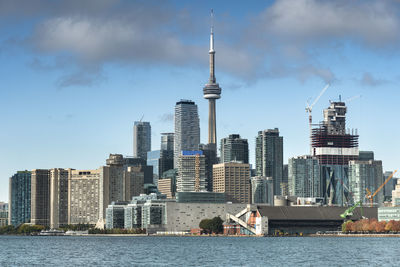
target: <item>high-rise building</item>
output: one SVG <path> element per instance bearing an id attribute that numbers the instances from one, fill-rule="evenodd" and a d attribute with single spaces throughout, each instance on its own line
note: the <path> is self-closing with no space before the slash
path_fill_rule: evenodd
<path id="1" fill-rule="evenodd" d="M 147 165 L 149 166 L 153 166 L 153 182 L 156 186 L 158 181 L 159 175 L 159 167 L 161 155 L 161 150 L 153 150 L 155 151 L 151 151 L 147 152 Z"/>
<path id="2" fill-rule="evenodd" d="M 182 151 L 177 161 L 178 166 L 177 187 L 177 192 L 201 192 L 206 191 L 206 180 L 205 157 L 202 151 Z"/>
<path id="3" fill-rule="evenodd" d="M 182 100 L 177 102 L 175 108 L 175 114 L 174 121 L 175 125 L 174 148 L 174 168 L 177 168 L 178 157 L 181 155 L 181 151 L 196 150 L 198 149 L 200 142 L 200 132 L 198 110 L 197 105 L 193 101 L 187 100 Z"/>
<path id="4" fill-rule="evenodd" d="M 257 176 L 272 177 L 274 186 L 274 195 L 281 195 L 281 186 L 283 174 L 283 137 L 279 135 L 279 129 L 275 128 L 262 131 L 259 131 L 256 140 L 256 172 Z"/>
<path id="5" fill-rule="evenodd" d="M 283 167 L 283 173 L 281 187 L 281 195 L 286 196 L 290 195 L 289 194 L 288 176 L 288 164 L 284 164 Z"/>
<path id="6" fill-rule="evenodd" d="M 50 170 L 50 228 L 53 229 L 60 227 L 60 226 L 68 224 L 68 183 L 69 169 L 60 169 L 56 168 Z"/>
<path id="7" fill-rule="evenodd" d="M 365 196 L 367 192 L 367 188 L 370 192 L 374 193 L 383 182 L 382 161 L 373 160 L 365 161 L 353 160 L 349 162 L 349 189 L 352 194 L 352 203 L 356 203 L 361 200 L 365 204 L 369 203 L 369 200 Z M 384 191 L 380 190 L 373 199 L 374 203 L 383 204 L 383 192 Z"/>
<path id="8" fill-rule="evenodd" d="M 146 160 L 145 160 L 141 158 L 128 157 L 124 157 L 123 159 L 124 163 L 124 167 L 125 171 L 129 166 L 139 166 L 144 174 L 144 184 L 153 184 L 153 166 L 148 166 Z"/>
<path id="9" fill-rule="evenodd" d="M 214 192 L 225 193 L 225 200 L 234 203 L 246 203 L 250 204 L 250 165 L 245 163 L 233 162 L 225 162 L 213 166 L 213 188 Z"/>
<path id="10" fill-rule="evenodd" d="M 346 131 L 346 116 L 347 108 L 344 102 L 331 102 L 329 107 L 323 111 L 324 119 L 317 127 L 312 129 L 312 150 L 313 156 L 317 158 L 321 167 L 321 171 L 324 202 L 329 205 L 344 205 L 351 200 L 351 195 L 346 188 L 349 184 L 348 175 L 349 161 L 358 159 L 359 155 L 357 130 L 354 135 L 354 129 L 350 134 L 350 130 Z"/>
<path id="11" fill-rule="evenodd" d="M 222 139 L 221 140 L 221 149 L 220 147 L 221 155 L 221 163 L 235 161 L 245 163 L 249 163 L 249 157 L 248 140 L 246 139 L 242 139 L 239 134 L 232 134 L 227 137 Z"/>
<path id="12" fill-rule="evenodd" d="M 365 161 L 374 160 L 374 152 L 372 151 L 359 151 L 359 156 L 358 160 L 361 161 Z"/>
<path id="13" fill-rule="evenodd" d="M 392 201 L 392 191 L 394 190 L 397 183 L 397 180 L 400 178 L 392 177 L 385 185 L 382 190 L 383 192 L 385 202 L 386 201 Z M 391 176 L 393 172 L 391 171 L 385 171 L 383 175 L 384 177 L 384 181 L 390 177 L 388 176 Z"/>
<path id="14" fill-rule="evenodd" d="M 397 185 L 396 183 L 395 188 L 392 192 L 392 206 L 396 207 L 400 206 L 400 179 L 397 179 Z"/>
<path id="15" fill-rule="evenodd" d="M 10 225 L 17 226 L 21 224 L 30 222 L 31 216 L 31 171 L 19 171 L 9 179 L 9 204 L 8 211 L 9 209 L 8 218 L 8 224 Z"/>
<path id="16" fill-rule="evenodd" d="M 174 168 L 174 133 L 162 133 L 161 136 L 161 145 L 160 156 L 158 166 L 158 175 L 160 179 L 163 175 L 163 173 Z"/>
<path id="17" fill-rule="evenodd" d="M 31 223 L 38 225 L 50 226 L 50 171 L 46 169 L 36 169 L 32 170 L 31 177 Z"/>
<path id="18" fill-rule="evenodd" d="M 216 147 L 216 139 L 217 141 L 216 132 L 216 108 L 215 101 L 220 98 L 221 93 L 221 89 L 216 81 L 215 72 L 215 59 L 214 40 L 213 25 L 211 25 L 210 38 L 209 61 L 210 74 L 208 82 L 203 89 L 204 98 L 209 100 L 209 109 L 208 132 L 208 144 L 214 144 Z M 210 15 L 213 16 L 213 13 Z"/>
<path id="19" fill-rule="evenodd" d="M 200 144 L 198 149 L 202 151 L 205 158 L 206 179 L 206 190 L 210 192 L 214 191 L 213 190 L 213 165 L 218 163 L 216 148 L 215 144 Z"/>
<path id="20" fill-rule="evenodd" d="M 68 188 L 68 224 L 95 224 L 104 219 L 105 215 L 104 213 L 106 208 L 109 203 L 105 200 L 104 183 L 104 168 L 102 167 L 96 170 L 71 170 L 69 175 Z"/>
<path id="21" fill-rule="evenodd" d="M 131 166 L 133 167 L 128 167 L 124 174 L 125 178 L 125 201 L 128 201 L 132 199 L 132 197 L 137 196 L 144 193 L 144 173 L 141 167 L 139 166 Z"/>
<path id="22" fill-rule="evenodd" d="M 268 204 L 273 205 L 274 196 L 273 195 L 273 181 L 271 177 L 266 177 L 254 176 L 256 177 L 251 177 L 251 199 L 252 199 L 251 203 L 254 204 Z"/>
<path id="23" fill-rule="evenodd" d="M 300 156 L 298 157 L 294 157 L 289 159 L 288 170 L 288 175 L 289 195 L 294 196 L 306 198 L 311 198 L 322 197 L 323 195 L 322 185 L 320 171 L 320 167 L 318 161 L 315 157 L 307 156 Z"/>
<path id="24" fill-rule="evenodd" d="M 133 149 L 133 155 L 134 157 L 138 157 L 146 160 L 147 158 L 147 152 L 151 151 L 151 127 L 149 122 L 136 121 L 134 124 L 134 128 Z"/>
<path id="25" fill-rule="evenodd" d="M 158 191 L 162 194 L 164 194 L 169 198 L 173 198 L 175 197 L 176 189 L 177 173 L 177 169 L 171 169 L 165 172 L 164 172 L 161 179 L 159 179 L 158 187 Z"/>

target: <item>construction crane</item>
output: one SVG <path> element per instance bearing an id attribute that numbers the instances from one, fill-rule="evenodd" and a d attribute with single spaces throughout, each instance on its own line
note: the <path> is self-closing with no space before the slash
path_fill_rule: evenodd
<path id="1" fill-rule="evenodd" d="M 384 182 L 374 193 L 370 193 L 372 192 L 367 188 L 366 189 L 367 193 L 365 197 L 370 200 L 370 205 L 372 208 L 373 204 L 373 199 L 374 197 L 385 185 L 394 175 L 397 171 L 396 169 Z"/>
<path id="2" fill-rule="evenodd" d="M 344 102 L 348 103 L 356 99 L 361 98 L 361 95 L 357 95 L 353 96 L 345 100 Z"/>
<path id="3" fill-rule="evenodd" d="M 353 217 L 353 212 L 359 205 L 361 209 L 361 217 L 363 217 L 362 205 L 362 201 L 358 201 L 358 202 L 349 208 L 344 211 L 345 212 L 340 215 L 340 217 L 341 217 L 345 219 L 350 218 L 352 215 Z"/>
<path id="4" fill-rule="evenodd" d="M 312 109 L 313 107 L 318 101 L 328 88 L 329 88 L 330 84 L 327 84 L 322 90 L 315 100 L 313 102 L 310 106 L 310 101 L 307 101 L 307 106 L 305 109 L 307 114 L 308 113 L 309 115 L 309 121 L 310 139 L 310 155 L 313 155 L 312 146 Z"/>

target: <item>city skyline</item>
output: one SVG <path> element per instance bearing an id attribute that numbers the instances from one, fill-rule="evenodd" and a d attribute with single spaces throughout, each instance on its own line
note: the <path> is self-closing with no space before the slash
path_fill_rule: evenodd
<path id="1" fill-rule="evenodd" d="M 221 138 L 237 133 L 249 141 L 250 163 L 255 167 L 255 139 L 257 132 L 277 127 L 284 138 L 284 164 L 291 157 L 307 154 L 309 147 L 308 119 L 304 109 L 307 98 L 315 98 L 328 81 L 331 86 L 315 107 L 313 114 L 314 123 L 322 120 L 322 110 L 330 105 L 328 100 L 336 100 L 341 94 L 343 99 L 361 94 L 361 98 L 348 103 L 348 128 L 357 128 L 360 135 L 360 150 L 373 150 L 376 158 L 383 161 L 383 171 L 397 169 L 395 152 L 400 145 L 396 142 L 396 99 L 400 76 L 395 72 L 400 55 L 392 48 L 398 46 L 396 34 L 400 26 L 399 5 L 388 2 L 373 5 L 386 20 L 375 17 L 366 4 L 359 2 L 353 5 L 340 1 L 342 8 L 336 8 L 333 4 L 314 1 L 275 1 L 265 5 L 261 1 L 245 7 L 235 2 L 226 8 L 222 3 L 184 4 L 177 1 L 126 4 L 127 11 L 140 7 L 154 18 L 164 6 L 167 14 L 175 13 L 179 15 L 176 21 L 167 15 L 153 20 L 147 28 L 124 13 L 121 8 L 122 3 L 116 4 L 115 9 L 127 17 L 120 20 L 106 11 L 112 3 L 105 1 L 94 11 L 88 11 L 78 18 L 78 4 L 73 3 L 63 11 L 54 12 L 58 4 L 17 11 L 11 2 L 4 8 L 0 8 L 0 58 L 4 63 L 0 68 L 2 83 L 0 94 L 0 108 L 3 130 L 0 135 L 0 184 L 0 201 L 8 201 L 8 180 L 16 171 L 57 168 L 95 169 L 102 165 L 110 152 L 131 155 L 133 122 L 143 117 L 151 123 L 153 150 L 159 149 L 160 133 L 173 131 L 173 113 L 175 103 L 182 99 L 192 99 L 199 107 L 201 143 L 207 143 L 208 122 L 208 101 L 204 100 L 202 89 L 209 70 L 206 60 L 209 47 L 209 11 L 212 6 L 216 14 L 215 20 L 218 36 L 214 44 L 218 52 L 218 80 L 224 87 L 223 98 L 218 101 L 217 132 L 219 137 L 216 141 L 219 148 Z M 354 13 L 366 26 L 380 33 L 378 37 L 371 37 L 359 23 L 352 27 L 327 21 L 318 26 L 304 27 L 329 9 L 334 19 L 348 21 Z M 162 26 L 163 19 L 167 26 L 163 36 L 171 37 L 167 52 L 161 51 L 155 57 L 143 50 L 143 55 L 129 54 L 128 50 L 152 43 L 156 48 L 162 43 L 153 33 Z M 110 28 L 121 30 L 121 36 L 130 36 L 135 28 L 144 38 L 146 43 L 111 35 L 119 49 L 129 45 L 126 56 L 98 45 L 108 36 Z M 288 36 L 279 33 L 295 23 L 282 14 L 284 9 L 293 16 L 292 20 L 296 21 L 295 10 L 302 14 L 312 13 L 316 18 L 308 19 Z M 54 42 L 56 29 L 72 39 Z M 270 18 L 275 29 L 260 30 L 260 26 Z M 93 40 L 78 41 L 84 33 L 93 33 Z M 261 59 L 255 58 L 250 49 L 263 52 Z M 282 57 L 282 67 L 275 61 L 277 55 Z M 299 48 L 289 46 L 290 40 L 299 44 Z M 93 26 L 99 26 L 104 21 L 104 26 L 93 32 Z M 250 29 L 261 31 L 257 37 Z M 125 18 L 131 26 L 122 26 Z M 304 8 L 305 3 L 310 5 L 310 10 Z M 87 5 L 94 6 L 94 2 L 87 1 Z M 241 24 L 236 33 L 232 29 Z M 178 25 L 178 34 L 172 29 Z"/>

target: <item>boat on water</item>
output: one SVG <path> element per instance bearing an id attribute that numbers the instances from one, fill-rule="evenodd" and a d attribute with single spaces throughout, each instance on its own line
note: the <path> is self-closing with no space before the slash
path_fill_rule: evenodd
<path id="1" fill-rule="evenodd" d="M 64 236 L 65 234 L 66 233 L 62 230 L 52 229 L 48 230 L 43 230 L 38 234 L 41 236 Z"/>
<path id="2" fill-rule="evenodd" d="M 69 231 L 65 232 L 65 235 L 68 236 L 79 236 L 88 235 L 88 230 L 82 231 L 77 231 L 67 230 Z"/>

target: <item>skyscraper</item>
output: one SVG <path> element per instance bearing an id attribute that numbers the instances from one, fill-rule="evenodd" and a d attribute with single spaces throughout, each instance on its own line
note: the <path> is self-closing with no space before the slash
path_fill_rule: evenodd
<path id="1" fill-rule="evenodd" d="M 251 194 L 252 204 L 268 204 L 273 205 L 274 196 L 273 195 L 273 182 L 271 177 L 266 177 L 254 176 L 256 177 L 251 177 Z"/>
<path id="2" fill-rule="evenodd" d="M 313 157 L 309 156 L 300 156 L 298 157 L 294 157 L 289 159 L 288 170 L 288 175 L 289 195 L 293 196 L 310 198 L 319 197 L 323 197 L 322 183 L 321 178 L 320 171 L 320 167 L 317 159 Z"/>
<path id="3" fill-rule="evenodd" d="M 202 192 L 206 191 L 206 180 L 205 157 L 202 151 L 182 151 L 177 161 L 178 165 L 177 188 L 177 192 Z"/>
<path id="4" fill-rule="evenodd" d="M 60 226 L 68 224 L 68 183 L 69 169 L 60 169 L 56 168 L 50 170 L 50 229 L 58 228 Z"/>
<path id="5" fill-rule="evenodd" d="M 274 186 L 274 195 L 281 195 L 281 186 L 283 174 L 283 137 L 279 135 L 279 129 L 275 128 L 262 131 L 259 131 L 256 140 L 256 172 L 257 176 L 272 177 Z"/>
<path id="6" fill-rule="evenodd" d="M 232 134 L 225 138 L 221 139 L 221 163 L 226 162 L 236 161 L 244 163 L 249 163 L 249 157 L 248 140 L 246 139 L 242 139 L 239 134 Z"/>
<path id="7" fill-rule="evenodd" d="M 174 133 L 162 133 L 161 136 L 161 148 L 160 152 L 159 165 L 158 163 L 159 169 L 158 174 L 159 178 L 162 178 L 164 172 L 165 172 L 174 168 Z"/>
<path id="8" fill-rule="evenodd" d="M 160 149 L 162 150 L 173 151 L 174 149 L 174 133 L 161 133 L 161 145 Z"/>
<path id="9" fill-rule="evenodd" d="M 147 158 L 147 152 L 152 150 L 151 149 L 151 127 L 149 122 L 136 121 L 134 124 L 134 128 L 133 149 L 133 155 L 134 157 L 138 157 L 146 160 Z"/>
<path id="10" fill-rule="evenodd" d="M 31 171 L 19 171 L 9 179 L 9 216 L 8 220 L 10 225 L 17 226 L 22 223 L 26 223 L 30 222 L 31 216 Z"/>
<path id="11" fill-rule="evenodd" d="M 36 169 L 32 170 L 31 179 L 31 223 L 39 225 L 50 226 L 50 171 L 46 169 Z"/>
<path id="12" fill-rule="evenodd" d="M 182 100 L 177 102 L 175 108 L 175 114 L 174 121 L 175 125 L 174 148 L 174 168 L 177 168 L 177 164 L 178 158 L 183 150 L 197 150 L 199 146 L 200 142 L 200 132 L 198 110 L 197 105 L 193 101 L 187 100 Z"/>
<path id="13" fill-rule="evenodd" d="M 220 98 L 221 90 L 218 83 L 216 83 L 215 70 L 215 56 L 214 43 L 213 22 L 211 26 L 210 39 L 209 60 L 210 74 L 208 83 L 203 87 L 204 98 L 209 100 L 209 109 L 208 132 L 208 144 L 216 144 L 216 108 L 215 101 Z M 213 19 L 213 11 L 211 11 L 211 19 Z"/>
<path id="14" fill-rule="evenodd" d="M 321 172 L 324 197 L 326 204 L 331 205 L 342 205 L 351 202 L 351 195 L 346 188 L 349 184 L 348 175 L 349 161 L 359 159 L 358 138 L 357 132 L 346 132 L 346 116 L 347 108 L 344 102 L 331 102 L 329 107 L 323 111 L 324 119 L 317 127 L 312 129 L 312 150 L 313 156 L 317 158 L 321 167 Z"/>

